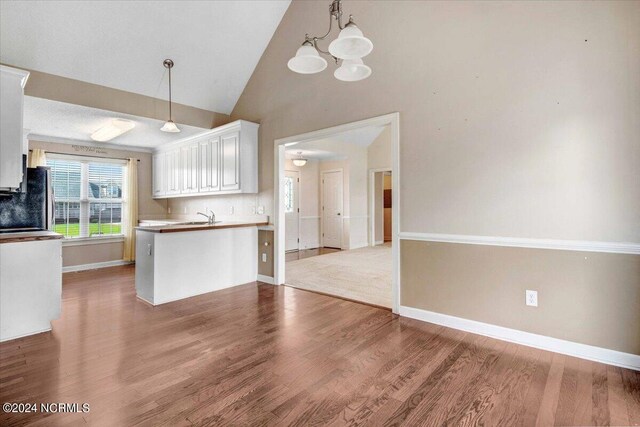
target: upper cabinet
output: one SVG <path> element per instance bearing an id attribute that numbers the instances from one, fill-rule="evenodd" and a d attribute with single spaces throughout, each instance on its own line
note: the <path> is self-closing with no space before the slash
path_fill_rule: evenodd
<path id="1" fill-rule="evenodd" d="M 157 152 L 153 155 L 153 198 L 182 197 L 206 194 L 222 194 L 257 193 L 258 189 L 258 124 L 240 120 L 211 130 L 197 136 L 173 143 Z"/>
<path id="2" fill-rule="evenodd" d="M 23 117 L 24 87 L 30 74 L 22 70 L 0 65 L 0 111 L 0 192 L 15 191 L 20 187 L 23 177 L 23 154 L 27 154 L 24 149 L 23 132 Z"/>

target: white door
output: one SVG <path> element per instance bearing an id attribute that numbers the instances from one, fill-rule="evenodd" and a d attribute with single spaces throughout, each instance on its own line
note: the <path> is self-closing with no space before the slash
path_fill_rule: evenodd
<path id="1" fill-rule="evenodd" d="M 221 190 L 238 190 L 240 187 L 240 156 L 239 133 L 235 132 L 221 137 L 221 161 L 222 165 L 221 182 Z"/>
<path id="2" fill-rule="evenodd" d="M 199 155 L 199 192 L 208 192 L 217 191 L 220 189 L 219 180 L 219 137 L 213 138 L 200 142 Z"/>
<path id="3" fill-rule="evenodd" d="M 299 171 L 285 171 L 284 186 L 284 198 L 285 220 L 285 251 L 298 250 L 299 248 Z"/>
<path id="4" fill-rule="evenodd" d="M 166 191 L 166 171 L 164 167 L 165 154 L 157 154 L 152 156 L 153 189 L 153 193 L 154 197 L 164 196 Z"/>
<path id="5" fill-rule="evenodd" d="M 341 248 L 342 244 L 343 218 L 343 174 L 341 171 L 323 172 L 322 175 L 322 234 L 323 247 Z"/>
<path id="6" fill-rule="evenodd" d="M 180 160 L 181 162 L 181 193 L 193 193 L 198 191 L 198 185 L 197 181 L 198 175 L 197 171 L 198 161 L 198 143 L 195 142 L 181 148 Z"/>

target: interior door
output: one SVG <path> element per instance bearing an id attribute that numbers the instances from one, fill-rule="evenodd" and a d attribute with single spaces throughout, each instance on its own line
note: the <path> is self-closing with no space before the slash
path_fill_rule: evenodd
<path id="1" fill-rule="evenodd" d="M 299 250 L 299 171 L 285 171 L 284 186 L 284 198 L 285 220 L 285 251 Z"/>
<path id="2" fill-rule="evenodd" d="M 324 247 L 341 248 L 342 244 L 343 220 L 343 174 L 341 170 L 340 171 L 322 172 L 322 241 Z"/>

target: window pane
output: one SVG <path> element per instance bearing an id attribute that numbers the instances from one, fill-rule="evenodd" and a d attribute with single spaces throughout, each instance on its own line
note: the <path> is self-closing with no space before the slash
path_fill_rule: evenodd
<path id="1" fill-rule="evenodd" d="M 123 177 L 123 166 L 109 163 L 89 163 L 88 168 L 88 198 L 92 199 L 118 199 L 122 198 Z"/>
<path id="2" fill-rule="evenodd" d="M 56 199 L 80 199 L 81 195 L 81 162 L 53 159 L 47 160 L 47 166 L 51 167 L 53 192 Z"/>
<path id="3" fill-rule="evenodd" d="M 285 177 L 284 193 L 284 197 L 285 213 L 289 213 L 293 212 L 293 179 L 290 177 Z"/>
<path id="4" fill-rule="evenodd" d="M 89 236 L 109 235 L 118 234 L 122 234 L 121 219 L 122 207 L 122 203 L 91 202 L 89 205 Z"/>
<path id="5" fill-rule="evenodd" d="M 80 235 L 80 202 L 63 202 L 55 201 L 54 218 L 54 231 L 64 235 L 66 238 L 79 237 Z"/>

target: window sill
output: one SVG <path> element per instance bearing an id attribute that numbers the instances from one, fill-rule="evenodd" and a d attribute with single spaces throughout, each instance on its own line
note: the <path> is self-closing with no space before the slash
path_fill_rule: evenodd
<path id="1" fill-rule="evenodd" d="M 116 235 L 116 236 L 95 237 L 73 238 L 69 238 L 63 239 L 62 244 L 64 246 L 79 246 L 101 244 L 115 243 L 124 242 L 124 236 L 120 235 L 121 236 Z"/>

